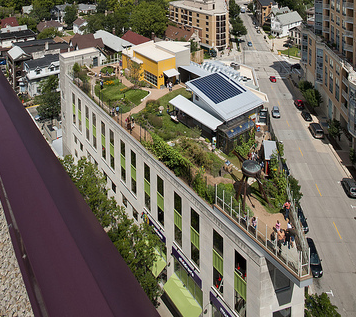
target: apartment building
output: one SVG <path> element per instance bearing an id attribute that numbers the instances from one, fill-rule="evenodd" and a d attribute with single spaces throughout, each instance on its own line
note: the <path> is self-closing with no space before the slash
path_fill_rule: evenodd
<path id="1" fill-rule="evenodd" d="M 355 100 L 354 100 L 356 84 L 355 80 L 356 74 L 354 69 L 356 53 L 354 39 L 355 35 L 354 24 L 356 20 L 354 16 L 354 1 L 326 0 L 315 0 L 315 23 L 314 27 L 304 26 L 302 30 L 302 57 L 301 61 L 304 66 L 306 80 L 313 82 L 315 86 L 323 96 L 322 109 L 329 119 L 336 119 L 340 121 L 343 128 L 347 128 L 352 137 L 352 147 L 355 147 L 356 130 L 355 123 Z"/>
<path id="2" fill-rule="evenodd" d="M 229 45 L 229 17 L 227 1 L 221 0 L 211 0 L 205 1 L 199 0 L 197 1 L 187 0 L 175 1 L 169 3 L 169 20 L 177 24 L 178 27 L 188 30 L 197 30 L 201 40 L 200 45 L 208 50 L 212 49 L 223 50 Z"/>
<path id="3" fill-rule="evenodd" d="M 255 2 L 255 6 L 256 18 L 258 22 L 259 25 L 262 26 L 269 20 L 269 16 L 272 11 L 272 9 L 278 9 L 278 5 L 275 1 L 271 0 L 256 0 Z"/>
<path id="4" fill-rule="evenodd" d="M 84 92 L 74 84 L 70 74 L 74 63 L 79 61 L 90 66 L 99 53 L 93 48 L 60 54 L 60 84 L 62 91 L 63 150 L 65 155 L 70 153 L 76 159 L 85 156 L 95 163 L 107 178 L 110 193 L 136 223 L 146 222 L 154 228 L 161 241 L 153 273 L 159 280 L 164 290 L 164 297 L 179 314 L 190 317 L 199 316 L 283 316 L 299 317 L 304 313 L 304 287 L 313 282 L 309 273 L 308 255 L 305 259 L 303 251 L 285 248 L 279 253 L 270 240 L 257 238 L 257 231 L 248 233 L 242 225 L 242 219 L 227 212 L 230 201 L 225 203 L 222 196 L 217 195 L 216 204 L 211 205 L 203 200 L 184 182 L 146 150 L 142 145 Z M 304 261 L 294 262 L 293 255 Z M 261 232 L 267 232 L 267 227 L 262 227 Z"/>

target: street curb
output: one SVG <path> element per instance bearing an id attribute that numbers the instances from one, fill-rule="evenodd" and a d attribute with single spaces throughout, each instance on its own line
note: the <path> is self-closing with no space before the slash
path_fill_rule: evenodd
<path id="1" fill-rule="evenodd" d="M 329 142 L 328 144 L 327 144 L 329 148 L 333 154 L 335 158 L 340 165 L 344 172 L 349 178 L 353 178 L 351 174 L 346 167 L 342 162 L 339 155 L 337 153 L 333 147 Z"/>

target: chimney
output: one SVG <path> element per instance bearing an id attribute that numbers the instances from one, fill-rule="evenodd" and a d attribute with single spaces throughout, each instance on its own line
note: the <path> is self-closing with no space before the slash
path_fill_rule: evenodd
<path id="1" fill-rule="evenodd" d="M 155 33 L 153 31 L 151 34 L 151 40 L 154 40 L 155 38 Z"/>
<path id="2" fill-rule="evenodd" d="M 45 42 L 45 50 L 48 51 L 49 47 L 49 43 L 47 42 Z"/>
<path id="3" fill-rule="evenodd" d="M 115 28 L 112 29 L 112 34 L 115 35 Z"/>

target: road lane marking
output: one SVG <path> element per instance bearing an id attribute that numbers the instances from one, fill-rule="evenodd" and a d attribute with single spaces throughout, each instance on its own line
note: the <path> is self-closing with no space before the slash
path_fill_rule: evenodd
<path id="1" fill-rule="evenodd" d="M 335 223 L 334 221 L 333 223 L 338 234 L 341 240 L 342 240 L 342 238 Z"/>
<path id="2" fill-rule="evenodd" d="M 304 156 L 300 148 L 299 146 L 299 150 L 302 156 Z"/>
<path id="3" fill-rule="evenodd" d="M 280 103 L 281 102 L 277 101 L 279 106 L 280 106 Z"/>
<path id="4" fill-rule="evenodd" d="M 286 120 L 288 127 L 290 127 L 288 120 Z"/>
<path id="5" fill-rule="evenodd" d="M 316 183 L 315 185 L 320 195 L 321 197 L 322 195 Z"/>

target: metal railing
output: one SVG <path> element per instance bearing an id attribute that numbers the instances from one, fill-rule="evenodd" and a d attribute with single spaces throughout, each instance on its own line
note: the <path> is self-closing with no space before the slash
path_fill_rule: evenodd
<path id="1" fill-rule="evenodd" d="M 291 199 L 291 207 L 290 214 L 294 224 L 296 233 L 295 240 L 295 244 L 294 248 L 290 248 L 277 240 L 274 228 L 270 227 L 256 216 L 255 214 L 256 222 L 254 226 L 251 221 L 253 217 L 249 217 L 246 213 L 241 211 L 240 204 L 237 210 L 233 208 L 232 196 L 227 203 L 225 196 L 225 191 L 223 191 L 222 197 L 219 197 L 216 186 L 215 199 L 215 204 L 222 209 L 225 213 L 229 215 L 234 222 L 252 238 L 258 242 L 273 255 L 292 271 L 300 278 L 306 277 L 310 275 L 309 258 L 309 248 L 307 243 L 298 218 L 294 202 Z M 291 192 L 287 189 L 288 197 L 292 197 Z"/>

